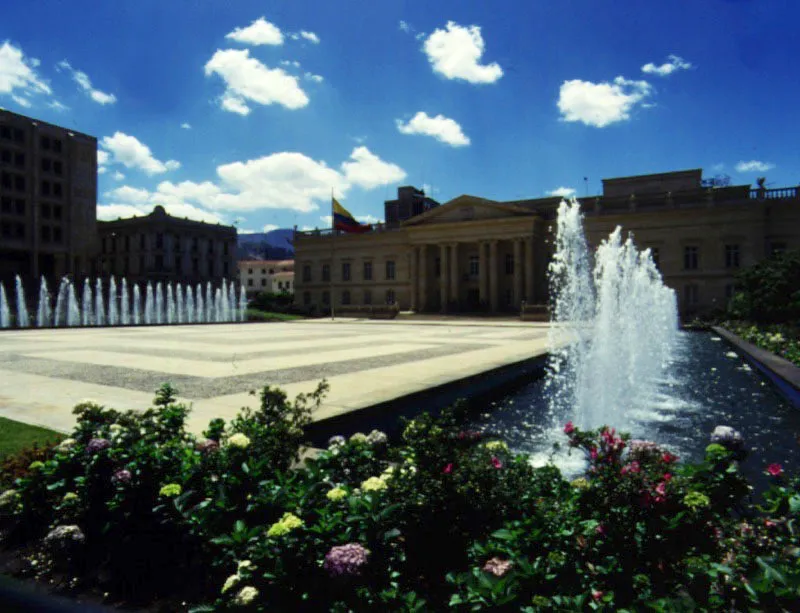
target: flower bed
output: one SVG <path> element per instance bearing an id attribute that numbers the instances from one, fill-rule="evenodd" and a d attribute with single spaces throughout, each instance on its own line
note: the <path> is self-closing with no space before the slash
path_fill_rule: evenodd
<path id="1" fill-rule="evenodd" d="M 742 438 L 730 429 L 717 429 L 702 464 L 686 465 L 653 442 L 633 441 L 609 428 L 586 432 L 566 424 L 570 450 L 587 456 L 586 475 L 569 482 L 553 465 L 535 469 L 501 442 L 461 429 L 462 409 L 457 406 L 437 419 L 425 414 L 407 423 L 400 442 L 392 445 L 381 432 L 333 438 L 319 457 L 296 466 L 304 429 L 327 389 L 323 382 L 315 393 L 290 402 L 280 390 L 264 388 L 258 410 L 245 409 L 228 424 L 214 419 L 201 440 L 184 432 L 188 408 L 175 402 L 175 391 L 165 385 L 158 393 L 153 408 L 143 413 L 120 413 L 87 401 L 75 407 L 78 423 L 72 437 L 32 464 L 0 498 L 1 543 L 24 563 L 17 574 L 56 585 L 67 594 L 94 590 L 113 604 L 144 605 L 167 599 L 166 610 L 223 611 L 298 611 L 565 610 L 792 609 L 800 595 L 796 525 L 800 508 L 797 479 L 790 481 L 777 463 L 764 467 L 775 481 L 759 507 L 749 500 L 749 488 L 737 469 L 745 454 Z"/>
<path id="2" fill-rule="evenodd" d="M 800 341 L 797 328 L 783 324 L 754 324 L 742 321 L 724 321 L 721 325 L 744 340 L 800 366 Z"/>

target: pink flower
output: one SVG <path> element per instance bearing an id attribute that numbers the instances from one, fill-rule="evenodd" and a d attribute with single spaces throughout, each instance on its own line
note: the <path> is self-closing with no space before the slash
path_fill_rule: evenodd
<path id="1" fill-rule="evenodd" d="M 501 577 L 507 573 L 514 564 L 509 560 L 504 560 L 498 557 L 493 557 L 485 563 L 482 569 L 484 572 L 488 572 L 498 577 Z"/>
<path id="2" fill-rule="evenodd" d="M 596 460 L 598 457 L 598 452 L 596 448 L 594 447 L 592 447 L 590 451 L 590 456 L 592 460 Z"/>
<path id="3" fill-rule="evenodd" d="M 768 519 L 765 519 L 764 521 L 764 525 L 768 528 L 772 528 L 776 526 L 778 524 Z"/>
<path id="4" fill-rule="evenodd" d="M 503 466 L 502 462 L 496 457 L 494 455 L 491 460 L 492 466 L 496 469 L 501 469 Z"/>
<path id="5" fill-rule="evenodd" d="M 596 534 L 601 535 L 601 536 L 605 535 L 606 531 L 603 525 L 604 524 L 599 524 L 596 528 L 595 530 Z"/>
<path id="6" fill-rule="evenodd" d="M 604 595 L 604 592 L 598 590 L 594 590 L 593 592 L 592 590 L 592 597 L 595 601 L 599 601 Z"/>
<path id="7" fill-rule="evenodd" d="M 451 474 L 453 469 L 453 463 L 449 463 L 442 469 L 443 474 Z"/>
<path id="8" fill-rule="evenodd" d="M 575 429 L 574 424 L 570 421 L 568 421 L 565 425 L 563 430 L 565 434 L 569 435 L 573 433 Z"/>
<path id="9" fill-rule="evenodd" d="M 774 477 L 782 476 L 783 470 L 781 465 L 777 463 L 773 463 L 768 466 L 766 470 L 768 474 Z"/>
<path id="10" fill-rule="evenodd" d="M 668 452 L 665 452 L 662 456 L 662 461 L 669 464 L 669 463 L 673 463 L 677 461 L 678 457 Z"/>
<path id="11" fill-rule="evenodd" d="M 621 470 L 621 475 L 632 474 L 638 474 L 641 470 L 639 462 L 635 460 L 624 466 Z"/>
<path id="12" fill-rule="evenodd" d="M 656 486 L 655 491 L 660 497 L 666 496 L 666 481 L 662 481 Z"/>
<path id="13" fill-rule="evenodd" d="M 665 482 L 671 481 L 672 477 L 671 473 L 665 473 L 663 476 L 664 483 Z"/>

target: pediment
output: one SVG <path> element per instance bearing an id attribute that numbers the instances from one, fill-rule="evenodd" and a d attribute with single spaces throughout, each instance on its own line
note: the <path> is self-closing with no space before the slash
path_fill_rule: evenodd
<path id="1" fill-rule="evenodd" d="M 523 215 L 533 215 L 532 211 L 512 205 L 506 205 L 493 201 L 468 195 L 462 195 L 436 208 L 414 217 L 404 222 L 403 226 L 419 226 L 505 218 Z"/>

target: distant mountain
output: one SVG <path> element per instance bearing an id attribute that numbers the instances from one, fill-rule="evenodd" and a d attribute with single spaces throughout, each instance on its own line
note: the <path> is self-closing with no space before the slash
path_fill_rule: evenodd
<path id="1" fill-rule="evenodd" d="M 252 258 L 265 259 L 292 259 L 294 255 L 294 249 L 290 242 L 293 237 L 293 229 L 278 229 L 263 233 L 237 234 L 237 253 L 238 259 Z"/>

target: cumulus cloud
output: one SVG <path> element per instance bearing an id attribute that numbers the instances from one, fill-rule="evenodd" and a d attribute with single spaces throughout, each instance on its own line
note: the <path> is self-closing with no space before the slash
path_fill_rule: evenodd
<path id="1" fill-rule="evenodd" d="M 359 146 L 353 150 L 349 160 L 341 164 L 345 178 L 350 183 L 368 189 L 401 181 L 407 176 L 406 172 L 395 164 L 383 161 L 364 146 Z"/>
<path id="2" fill-rule="evenodd" d="M 31 105 L 29 97 L 33 95 L 44 94 L 51 94 L 52 90 L 45 80 L 41 78 L 35 69 L 40 63 L 37 59 L 26 57 L 21 49 L 14 46 L 6 40 L 0 48 L 0 96 L 7 95 L 20 105 L 26 107 Z"/>
<path id="3" fill-rule="evenodd" d="M 93 87 L 90 79 L 86 73 L 72 67 L 68 60 L 63 60 L 56 65 L 57 71 L 66 70 L 71 74 L 73 79 L 77 84 L 79 89 L 86 93 L 91 99 L 101 105 L 114 104 L 117 100 L 116 95 L 106 93 Z"/>
<path id="4" fill-rule="evenodd" d="M 750 172 L 765 172 L 775 167 L 775 165 L 771 163 L 754 160 L 748 161 L 741 161 L 737 163 L 735 167 L 736 171 L 741 173 Z"/>
<path id="5" fill-rule="evenodd" d="M 204 67 L 206 76 L 219 75 L 225 83 L 226 89 L 220 100 L 221 107 L 225 110 L 243 115 L 249 114 L 248 101 L 263 105 L 280 104 L 289 109 L 297 109 L 306 106 L 310 100 L 300 87 L 298 78 L 288 74 L 281 68 L 269 68 L 256 59 L 250 57 L 249 50 L 228 50 L 217 50 Z"/>
<path id="6" fill-rule="evenodd" d="M 431 136 L 444 143 L 456 147 L 465 146 L 470 144 L 470 139 L 464 134 L 460 125 L 454 120 L 445 116 L 440 114 L 434 117 L 429 116 L 424 112 L 418 112 L 412 119 L 405 123 L 400 120 L 395 120 L 399 131 L 404 134 L 421 134 Z"/>
<path id="7" fill-rule="evenodd" d="M 562 115 L 562 120 L 570 122 L 578 121 L 587 125 L 601 128 L 617 122 L 629 119 L 633 108 L 644 101 L 652 92 L 651 86 L 645 81 L 628 80 L 620 75 L 611 82 L 592 83 L 588 81 L 576 80 L 565 81 L 561 86 L 558 102 L 558 107 Z"/>
<path id="8" fill-rule="evenodd" d="M 125 175 L 121 172 L 120 171 L 116 171 L 113 176 L 114 179 L 118 181 L 124 180 L 125 179 Z"/>
<path id="9" fill-rule="evenodd" d="M 138 169 L 149 175 L 160 174 L 180 167 L 180 163 L 174 160 L 163 162 L 154 157 L 149 147 L 134 137 L 121 132 L 116 132 L 112 137 L 104 136 L 100 143 L 108 152 L 101 163 L 100 158 L 100 151 L 98 151 L 98 163 L 102 164 L 111 161 L 122 164 L 128 168 Z"/>
<path id="10" fill-rule="evenodd" d="M 320 40 L 318 36 L 314 32 L 306 31 L 301 31 L 300 36 L 304 39 L 314 44 L 319 44 Z"/>
<path id="11" fill-rule="evenodd" d="M 437 29 L 424 40 L 423 49 L 434 71 L 449 79 L 461 79 L 473 84 L 494 83 L 503 76 L 503 69 L 495 62 L 488 64 L 481 64 L 485 46 L 481 33 L 481 28 L 475 25 L 463 27 L 450 20 L 444 29 Z"/>
<path id="12" fill-rule="evenodd" d="M 304 76 L 308 80 L 318 83 L 322 82 L 324 79 L 322 76 L 306 72 Z"/>
<path id="13" fill-rule="evenodd" d="M 561 187 L 556 188 L 545 193 L 550 196 L 559 196 L 565 198 L 569 198 L 575 196 L 576 192 L 575 188 Z"/>
<path id="14" fill-rule="evenodd" d="M 672 54 L 668 56 L 668 61 L 660 65 L 657 65 L 651 62 L 646 64 L 641 67 L 642 71 L 648 74 L 654 74 L 662 77 L 667 76 L 678 70 L 685 70 L 692 67 L 691 63 L 687 62 L 678 56 Z"/>
<path id="15" fill-rule="evenodd" d="M 185 122 L 181 124 L 181 128 L 184 129 L 188 130 L 192 128 L 192 127 L 189 123 Z"/>
<path id="16" fill-rule="evenodd" d="M 110 155 L 107 151 L 101 150 L 97 150 L 97 165 L 101 166 L 109 163 L 110 159 Z"/>
<path id="17" fill-rule="evenodd" d="M 283 45 L 283 35 L 280 29 L 275 25 L 269 22 L 262 16 L 254 21 L 249 26 L 237 28 L 225 36 L 226 39 L 230 39 L 241 43 L 253 45 Z"/>

